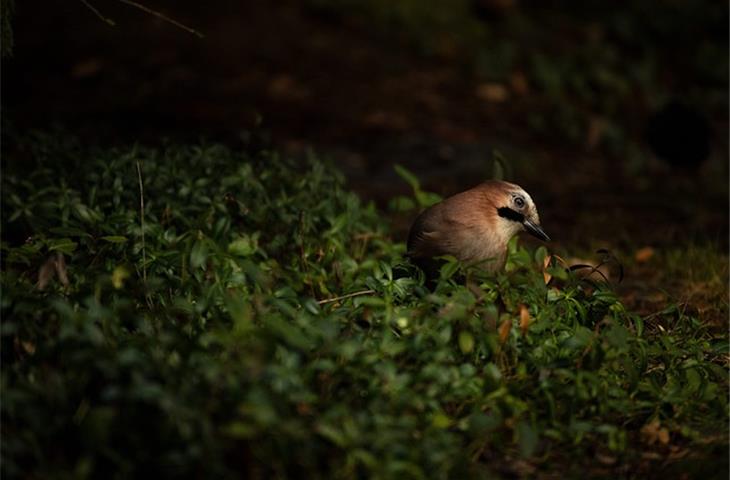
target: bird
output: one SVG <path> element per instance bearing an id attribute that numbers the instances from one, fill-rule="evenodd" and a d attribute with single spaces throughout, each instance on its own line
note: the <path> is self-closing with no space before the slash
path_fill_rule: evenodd
<path id="1" fill-rule="evenodd" d="M 545 242 L 551 240 L 541 226 L 537 209 L 530 195 L 518 185 L 501 180 L 490 180 L 448 198 L 427 208 L 416 217 L 409 231 L 406 256 L 423 271 L 430 285 L 438 275 L 438 262 L 435 257 L 449 255 L 466 264 L 473 264 L 489 273 L 503 269 L 506 261 L 509 240 L 519 232 L 525 231 Z"/>

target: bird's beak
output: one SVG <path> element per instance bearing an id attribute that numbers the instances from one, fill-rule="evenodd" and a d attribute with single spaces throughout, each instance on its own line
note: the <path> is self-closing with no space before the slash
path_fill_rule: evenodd
<path id="1" fill-rule="evenodd" d="M 527 219 L 523 220 L 523 225 L 528 233 L 544 241 L 550 241 L 550 237 L 544 232 L 540 225 Z"/>

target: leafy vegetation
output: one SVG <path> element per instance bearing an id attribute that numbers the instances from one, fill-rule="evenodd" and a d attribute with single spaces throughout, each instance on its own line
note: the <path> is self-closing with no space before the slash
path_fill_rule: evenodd
<path id="1" fill-rule="evenodd" d="M 458 478 L 558 472 L 576 477 L 586 469 L 607 474 L 681 460 L 686 471 L 717 473 L 727 448 L 727 335 L 717 338 L 696 318 L 671 305 L 644 318 L 627 310 L 608 285 L 575 275 L 543 247 L 530 252 L 513 241 L 506 272 L 491 278 L 447 261 L 435 291 L 424 289 L 420 276 L 403 262 L 404 244 L 391 240 L 377 211 L 346 190 L 338 173 L 312 156 L 294 161 L 251 146 L 236 151 L 219 145 L 140 147 L 90 151 L 63 137 L 36 135 L 10 161 L 23 162 L 3 176 L 2 267 L 2 471 L 9 477 L 45 478 L 132 477 L 140 475 L 222 477 Z M 418 204 L 432 201 L 413 176 L 401 171 L 415 189 Z"/>

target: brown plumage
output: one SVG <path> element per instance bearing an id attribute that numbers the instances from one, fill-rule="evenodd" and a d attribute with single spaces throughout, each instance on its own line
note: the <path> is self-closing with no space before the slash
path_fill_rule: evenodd
<path id="1" fill-rule="evenodd" d="M 537 210 L 529 194 L 517 185 L 502 181 L 487 181 L 471 189 L 448 198 L 424 210 L 416 219 L 411 228 L 408 239 L 408 256 L 426 272 L 427 276 L 433 277 L 434 271 L 433 257 L 445 255 L 450 255 L 467 264 L 478 263 L 480 267 L 488 271 L 495 271 L 503 268 L 506 258 L 508 241 L 517 233 L 524 230 L 545 241 L 550 239 L 541 228 Z"/>

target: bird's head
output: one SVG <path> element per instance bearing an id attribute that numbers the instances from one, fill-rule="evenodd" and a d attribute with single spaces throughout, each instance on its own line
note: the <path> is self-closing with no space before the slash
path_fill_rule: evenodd
<path id="1" fill-rule="evenodd" d="M 549 237 L 541 227 L 537 209 L 530 195 L 519 186 L 511 183 L 501 181 L 492 183 L 490 190 L 493 194 L 491 203 L 496 209 L 496 219 L 501 230 L 511 236 L 523 230 L 544 241 L 550 241 Z"/>

